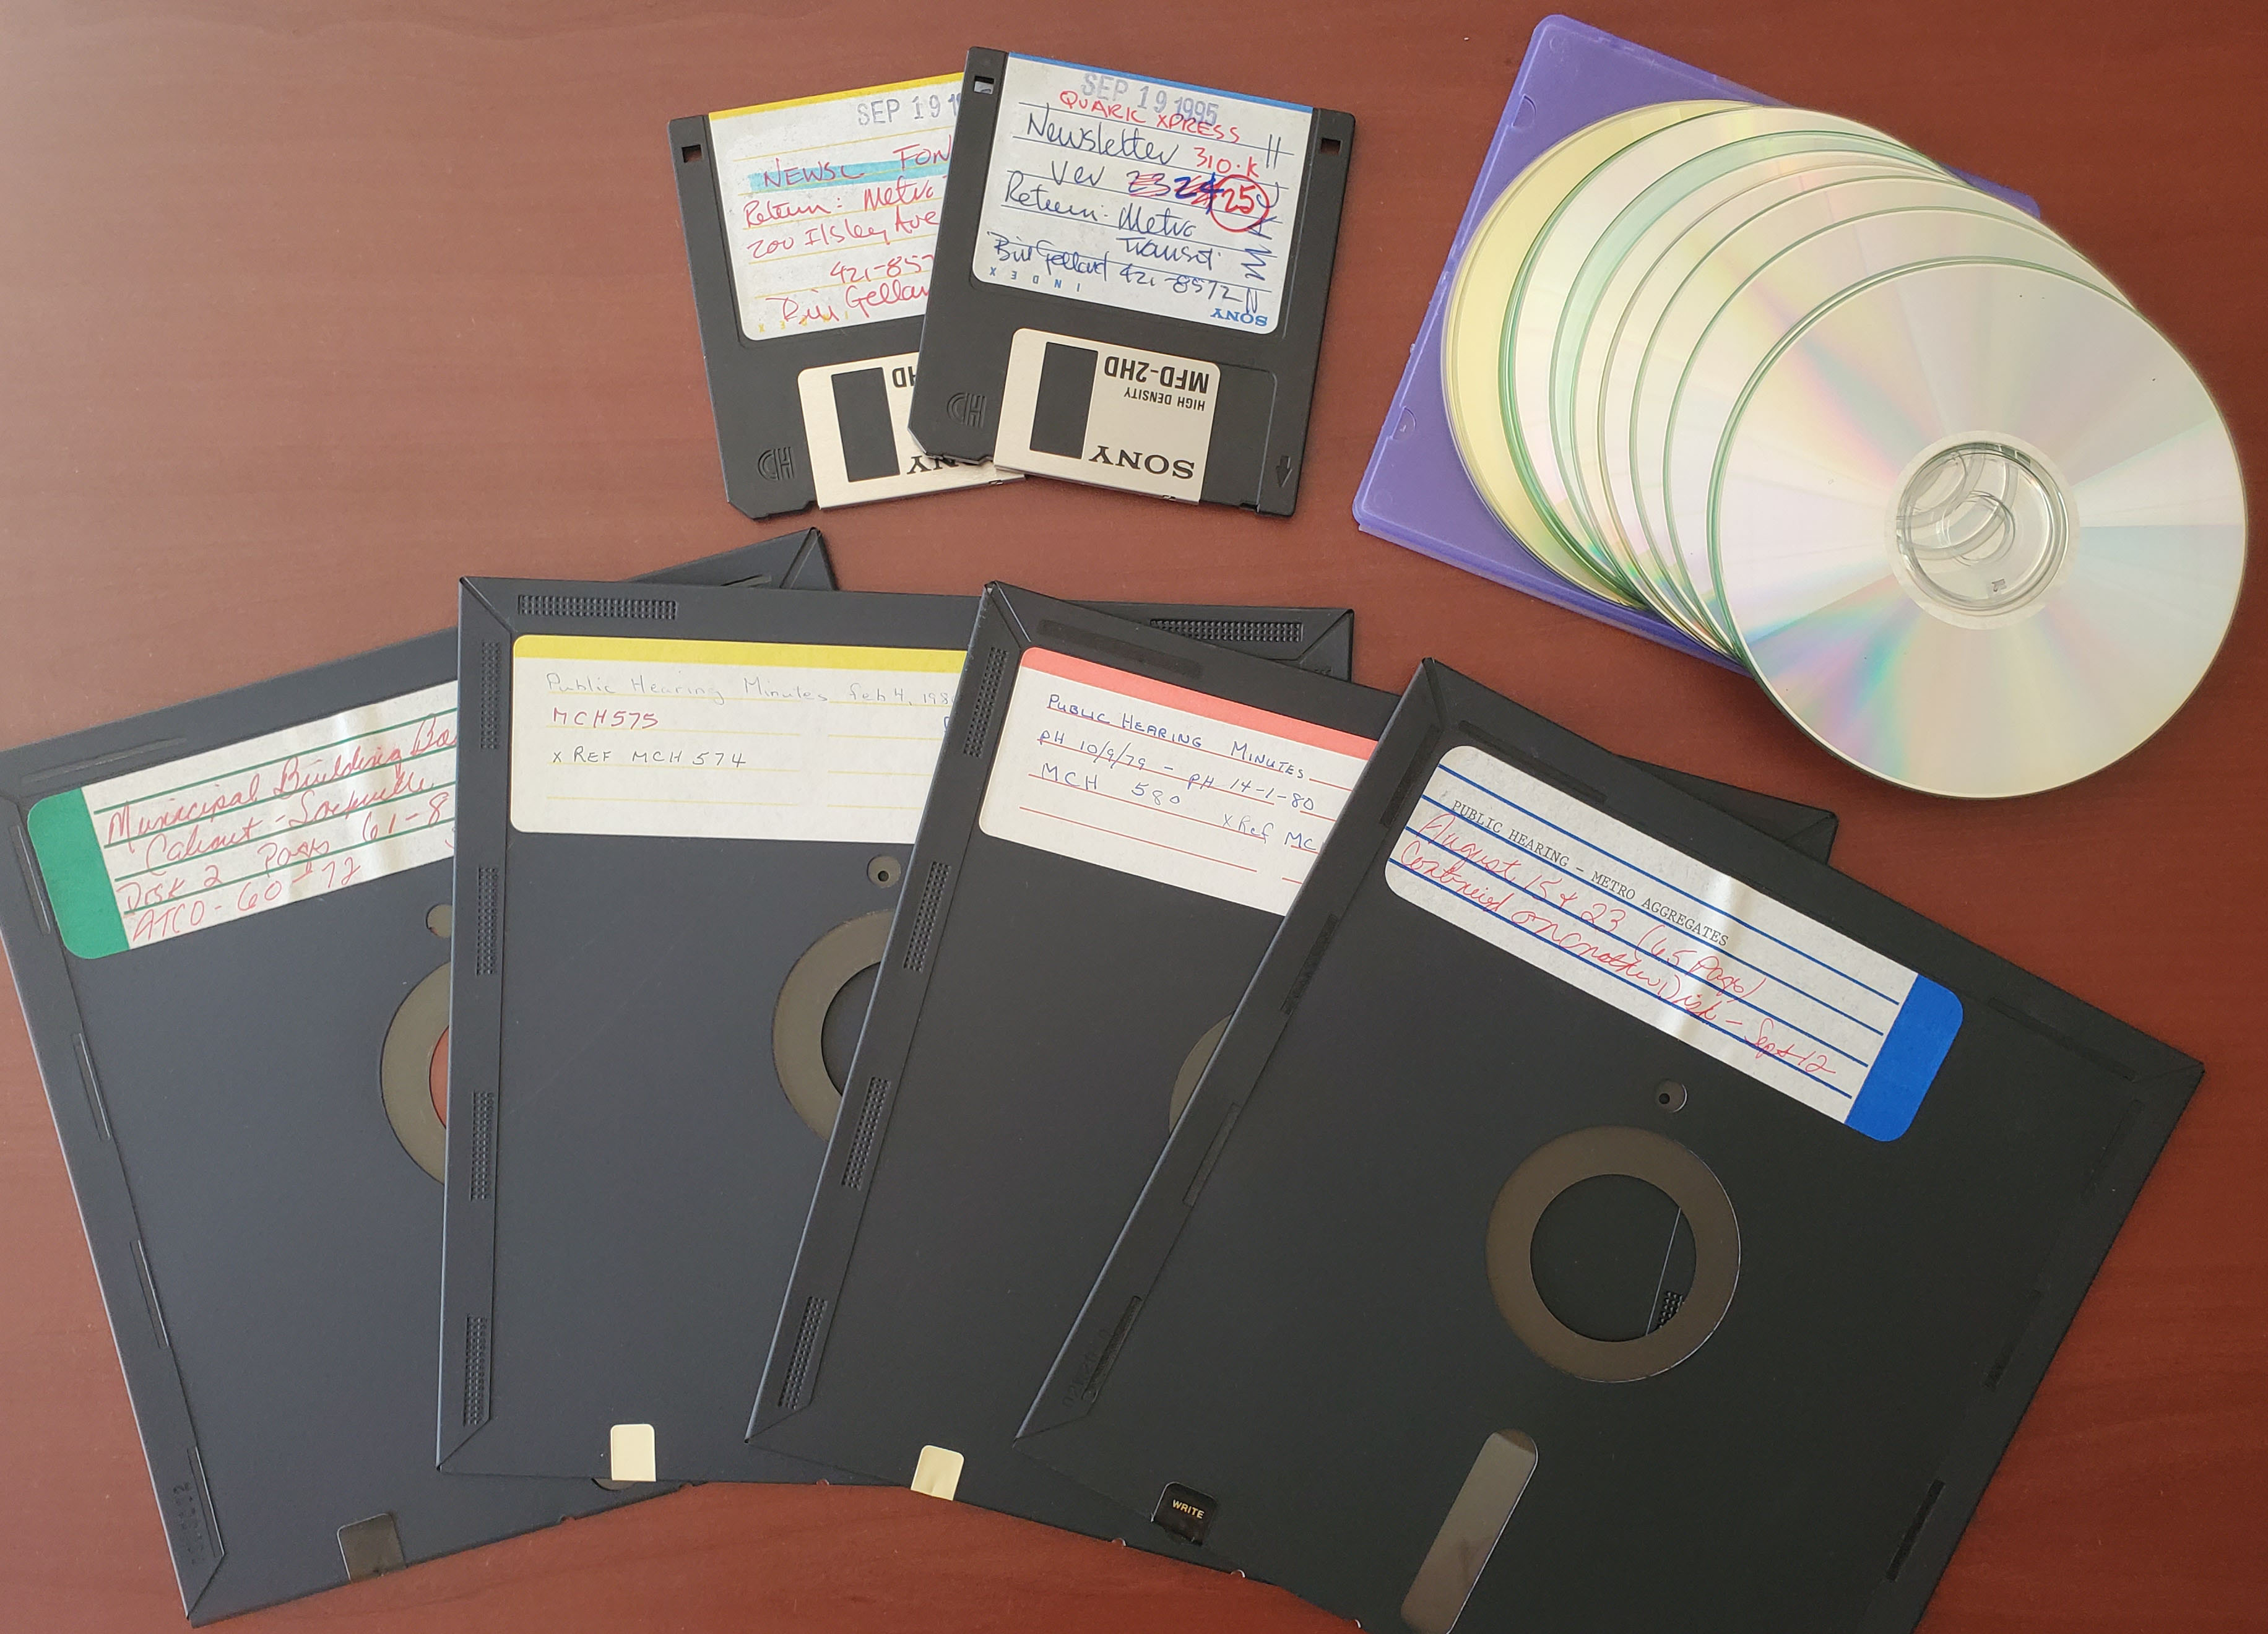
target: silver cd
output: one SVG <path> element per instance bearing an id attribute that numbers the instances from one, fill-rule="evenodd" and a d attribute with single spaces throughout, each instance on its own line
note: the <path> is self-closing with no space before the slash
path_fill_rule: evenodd
<path id="1" fill-rule="evenodd" d="M 2030 265 L 1956 261 L 1889 272 L 1831 301 L 1784 342 L 1739 394 L 1715 462 L 1712 575 L 1742 658 L 1783 709 L 1825 747 L 1877 777 L 1941 795 L 2004 797 L 2051 788 L 2099 769 L 2138 746 L 2169 718 L 2200 680 L 2228 627 L 2242 576 L 2245 528 L 2242 482 L 2226 428 L 2194 372 L 2161 336 L 2121 300 L 2088 282 Z"/>
<path id="2" fill-rule="evenodd" d="M 1653 211 L 1609 269 L 1585 265 L 1551 350 L 1551 440 L 1577 519 L 1658 614 L 1698 640 L 1714 644 L 1714 633 L 1676 599 L 1630 541 L 1608 491 L 1608 460 L 1626 456 L 1629 402 L 1624 398 L 1618 423 L 1608 405 L 1608 378 L 1616 351 L 1639 351 L 1639 343 L 1622 348 L 1623 340 L 1650 333 L 1677 280 L 1654 278 L 1668 256 L 1697 256 L 1689 239 L 1695 224 L 1714 220 L 1730 205 L 1742 221 L 1794 194 L 1870 174 L 1933 174 L 1938 171 L 1918 154 L 1881 154 L 1848 136 L 1812 130 L 1748 139 L 1767 145 L 1767 156 L 1686 185 Z"/>
<path id="3" fill-rule="evenodd" d="M 1630 429 L 1639 369 L 1649 341 L 1673 298 L 1701 261 L 1741 225 L 1797 195 L 1857 179 L 1921 174 L 1911 163 L 1823 153 L 1805 155 L 1800 166 L 1757 180 L 1717 202 L 1686 225 L 1676 213 L 1663 217 L 1675 231 L 1657 251 L 1642 242 L 1624 260 L 1594 312 L 1575 372 L 1572 456 L 1579 504 L 1655 609 L 1698 641 L 1722 648 L 1722 643 L 1676 580 L 1658 567 L 1638 529 L 1629 471 Z"/>
<path id="4" fill-rule="evenodd" d="M 1509 298 L 1539 232 L 1574 187 L 1606 158 L 1654 130 L 1733 106 L 1721 100 L 1650 104 L 1605 118 L 1565 137 L 1520 173 L 1477 224 L 1461 259 L 1445 311 L 1440 356 L 1445 408 L 1462 462 L 1476 491 L 1499 521 L 1538 561 L 1579 589 L 1634 607 L 1638 600 L 1593 570 L 1564 538 L 1523 482 L 1503 429 L 1498 391 L 1499 350 Z"/>
<path id="5" fill-rule="evenodd" d="M 1500 360 L 1506 431 L 1523 479 L 1575 551 L 1602 577 L 1620 578 L 1613 556 L 1586 536 L 1553 446 L 1552 393 L 1554 351 L 1572 303 L 1579 325 L 1602 280 L 1646 224 L 1683 194 L 1732 169 L 1792 146 L 1791 138 L 1807 137 L 1816 146 L 1843 145 L 1880 155 L 1911 152 L 1880 133 L 1848 119 L 1801 109 L 1736 105 L 1700 114 L 1644 135 L 1596 165 L 1551 212 L 1521 270 L 1505 318 Z"/>
<path id="6" fill-rule="evenodd" d="M 2037 223 L 1963 185 L 1913 181 L 1856 181 L 1805 195 L 1744 227 L 1697 269 L 1655 335 L 1652 346 L 1661 365 L 1640 393 L 1666 406 L 1657 417 L 1641 407 L 1631 456 L 1643 521 L 1657 553 L 1695 595 L 1704 615 L 1728 647 L 1734 639 L 1708 571 L 1707 492 L 1722 433 L 1739 395 L 1774 349 L 1813 312 L 1844 292 L 1892 269 L 1937 260 L 1997 258 L 2025 261 L 2080 277 L 2095 276 L 2081 255 Z M 1771 240 L 1793 224 L 1847 209 L 1845 193 L 1883 203 L 1900 197 L 1911 204 L 1835 221 L 1778 248 Z M 1918 207 L 1942 186 L 1941 208 Z M 1658 445 L 1643 439 L 1658 430 Z"/>

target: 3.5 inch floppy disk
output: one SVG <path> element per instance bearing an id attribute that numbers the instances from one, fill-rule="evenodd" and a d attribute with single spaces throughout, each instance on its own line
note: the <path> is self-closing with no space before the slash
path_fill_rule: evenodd
<path id="1" fill-rule="evenodd" d="M 0 924 L 112 1326 L 187 1614 L 198 1624 L 624 1502 L 585 1481 L 460 1481 L 433 1468 L 433 1319 L 439 1260 L 446 1079 L 438 1069 L 447 1011 L 458 719 L 456 636 L 447 631 L 0 754 Z M 820 535 L 809 530 L 653 576 L 679 582 L 833 587 Z"/>
<path id="2" fill-rule="evenodd" d="M 968 53 L 909 424 L 917 441 L 933 453 L 1191 502 L 1204 500 L 1289 515 L 1296 497 L 1354 124 L 1345 114 L 980 48 Z"/>
<path id="3" fill-rule="evenodd" d="M 677 119 L 669 125 L 681 215 L 728 500 L 753 519 L 799 510 L 813 502 L 836 506 L 1012 480 L 992 465 L 924 452 L 906 430 L 960 89 L 958 77 L 947 75 Z"/>

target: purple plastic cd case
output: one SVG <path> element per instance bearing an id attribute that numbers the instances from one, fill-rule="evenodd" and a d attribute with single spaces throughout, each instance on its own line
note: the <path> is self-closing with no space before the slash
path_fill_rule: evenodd
<path id="1" fill-rule="evenodd" d="M 1777 100 L 1559 14 L 1536 26 L 1355 498 L 1352 512 L 1360 529 L 1547 600 L 1728 667 L 1738 666 L 1649 612 L 1629 609 L 1576 587 L 1542 563 L 1489 509 L 1466 475 L 1446 416 L 1440 363 L 1440 329 L 1454 273 L 1482 216 L 1522 169 L 1568 135 L 1609 115 L 1660 100 L 1708 98 L 1775 104 Z M 1963 178 L 2037 216 L 2030 197 L 1966 174 Z"/>

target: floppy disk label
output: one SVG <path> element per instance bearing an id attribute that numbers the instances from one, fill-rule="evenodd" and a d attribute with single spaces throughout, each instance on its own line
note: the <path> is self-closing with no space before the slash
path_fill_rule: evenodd
<path id="1" fill-rule="evenodd" d="M 1962 1008 L 1954 993 L 1792 908 L 1467 745 L 1443 755 L 1407 821 L 1385 870 L 1390 888 L 1416 905 L 1873 1138 L 1895 1139 L 1907 1130 L 1960 1025 Z"/>
<path id="2" fill-rule="evenodd" d="M 913 394 L 917 352 L 809 368 L 799 374 L 799 387 L 817 502 L 829 507 L 1016 480 L 1017 475 L 983 461 L 962 461 L 924 453 L 908 431 L 908 411 Z"/>
<path id="3" fill-rule="evenodd" d="M 446 858 L 453 855 L 457 691 L 452 681 L 49 797 L 31 808 L 26 824 L 66 948 L 83 959 L 127 951 Z"/>
<path id="4" fill-rule="evenodd" d="M 510 821 L 522 833 L 912 843 L 966 654 L 961 650 L 522 635 L 513 644 Z"/>
<path id="5" fill-rule="evenodd" d="M 971 269 L 977 279 L 1157 316 L 1264 334 L 1279 321 L 1313 120 L 1310 107 L 1013 55 L 1006 62 Z"/>
<path id="6" fill-rule="evenodd" d="M 709 126 L 742 332 L 751 341 L 923 313 L 934 259 L 935 239 L 958 105 L 960 75 L 947 76 L 711 114 Z"/>
<path id="7" fill-rule="evenodd" d="M 1201 498 L 1221 373 L 1215 363 L 1141 349 L 1101 345 L 1073 336 L 1020 328 L 1012 338 L 1003 393 L 995 460 L 1012 468 L 1195 503 Z"/>
<path id="8" fill-rule="evenodd" d="M 1374 745 L 1368 740 L 1051 651 L 1033 647 L 1023 653 L 978 821 L 985 834 L 1279 915 L 1287 910 Z"/>

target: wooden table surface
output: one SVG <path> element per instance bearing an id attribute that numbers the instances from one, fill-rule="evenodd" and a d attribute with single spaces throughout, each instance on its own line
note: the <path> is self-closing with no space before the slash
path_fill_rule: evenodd
<path id="1" fill-rule="evenodd" d="M 2268 645 L 2257 576 L 2219 663 L 2171 725 L 2126 761 L 2070 789 L 2017 801 L 1961 805 L 1879 784 L 1817 751 L 1749 682 L 1357 533 L 1350 500 L 1537 11 L 1468 0 L 818 5 L 431 0 L 295 6 L 202 0 L 8 0 L 0 6 L 0 744 L 43 738 L 446 625 L 460 573 L 622 577 L 757 536 L 723 501 L 664 131 L 671 115 L 957 70 L 968 45 L 997 45 L 1350 109 L 1359 125 L 1300 515 L 1287 522 L 1038 482 L 823 516 L 845 587 L 970 593 L 994 577 L 1068 595 L 1353 605 L 1360 680 L 1398 689 L 1420 655 L 1438 655 L 1610 747 L 1837 809 L 1845 870 L 2205 1061 L 2206 1078 L 2117 1242 L 1938 1592 L 1926 1627 L 1955 1630 L 2262 1629 L 2268 1613 L 2268 1233 L 2260 1224 L 2268 1138 L 2263 900 Z M 2251 469 L 2268 472 L 2268 207 L 2257 110 L 2268 30 L 2260 4 L 1604 0 L 1585 19 L 1782 98 L 1882 125 L 1945 162 L 2020 186 L 2189 355 L 2219 399 Z M 1317 1630 L 1336 1624 L 1282 1592 L 901 1491 L 701 1488 L 254 1616 L 244 1629 Z M 0 1613 L 9 1630 L 170 1630 L 181 1616 L 130 1412 L 20 1016 L 0 1006 Z"/>

